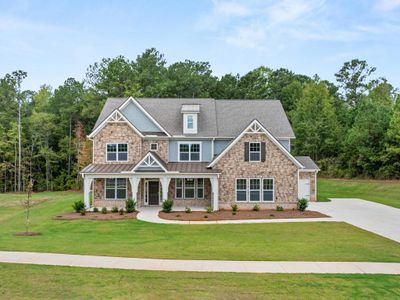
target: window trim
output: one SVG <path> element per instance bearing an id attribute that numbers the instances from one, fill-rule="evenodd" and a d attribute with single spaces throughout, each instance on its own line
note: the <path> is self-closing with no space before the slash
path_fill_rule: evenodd
<path id="1" fill-rule="evenodd" d="M 248 202 L 248 189 L 249 179 L 247 178 L 236 178 L 235 181 L 235 202 L 243 203 Z M 237 181 L 239 180 L 246 180 L 246 186 L 245 190 L 242 189 L 240 190 L 237 189 Z M 246 195 L 246 200 L 242 201 L 243 200 L 238 200 L 237 197 L 237 192 L 239 191 L 245 191 Z"/>
<path id="2" fill-rule="evenodd" d="M 255 202 L 262 202 L 263 198 L 262 196 L 263 190 L 263 185 L 262 187 L 263 179 L 261 178 L 249 178 L 248 181 L 248 202 L 252 203 Z M 252 190 L 251 187 L 251 180 L 258 180 L 259 182 L 259 189 L 257 190 Z M 253 191 L 258 191 L 259 193 L 259 200 L 251 200 L 251 192 Z"/>
<path id="3" fill-rule="evenodd" d="M 128 187 L 127 178 L 105 178 L 104 183 L 104 199 L 108 201 L 126 201 L 128 198 Z M 125 181 L 125 198 L 117 198 L 117 189 L 118 191 L 117 184 L 117 180 L 120 179 L 124 179 Z M 114 183 L 114 187 L 115 197 L 113 198 L 107 198 L 107 181 L 108 179 L 112 179 L 115 180 Z"/>
<path id="4" fill-rule="evenodd" d="M 261 157 L 262 153 L 261 148 L 262 146 L 260 141 L 253 141 L 249 142 L 249 150 L 248 148 L 249 154 L 249 158 L 248 156 L 249 161 L 247 162 L 260 162 L 262 161 Z M 259 151 L 251 151 L 251 144 L 258 144 L 259 146 Z M 251 158 L 251 154 L 254 153 L 258 153 L 259 155 L 259 160 L 252 160 Z"/>
<path id="5" fill-rule="evenodd" d="M 156 142 L 152 142 L 151 144 L 150 142 L 149 151 L 154 152 L 158 151 L 158 143 Z M 156 145 L 156 148 L 154 149 L 152 149 L 152 145 Z"/>
<path id="6" fill-rule="evenodd" d="M 237 177 L 234 182 L 235 186 L 235 202 L 240 203 L 275 203 L 276 201 L 275 197 L 276 193 L 275 178 L 273 177 L 253 177 L 249 178 L 243 177 Z M 256 179 L 260 180 L 261 185 L 260 186 L 260 200 L 256 201 L 250 201 L 250 180 L 252 179 Z M 272 179 L 273 185 L 273 190 L 272 188 L 273 195 L 273 199 L 272 201 L 266 200 L 264 200 L 264 187 L 263 183 L 265 179 Z M 246 180 L 246 201 L 238 201 L 237 196 L 238 189 L 237 188 L 237 180 L 241 180 L 239 179 Z M 243 190 L 238 190 L 241 191 L 245 191 Z M 271 190 L 267 190 L 265 191 L 269 191 Z"/>
<path id="7" fill-rule="evenodd" d="M 197 118 L 197 113 L 184 113 L 183 118 L 183 133 L 186 134 L 197 134 L 198 131 L 197 126 L 197 122 L 198 116 Z M 192 123 L 193 127 L 191 128 L 188 127 L 188 120 L 190 116 L 192 119 Z"/>
<path id="8" fill-rule="evenodd" d="M 111 143 L 106 143 L 106 152 L 105 154 L 106 158 L 106 162 L 125 162 L 129 161 L 129 143 L 127 142 L 109 142 Z M 119 151 L 118 150 L 118 145 L 120 144 L 126 144 L 127 146 L 127 152 L 126 150 L 127 155 L 127 159 L 125 160 L 120 160 L 118 159 L 118 155 Z M 108 145 L 116 145 L 116 160 L 108 160 Z M 123 151 L 122 153 L 124 153 Z"/>
<path id="9" fill-rule="evenodd" d="M 182 141 L 178 142 L 178 162 L 202 162 L 202 142 L 200 141 L 191 141 L 185 142 Z M 189 160 L 181 160 L 180 155 L 181 154 L 180 147 L 181 144 L 188 144 L 189 146 Z M 191 145 L 194 144 L 199 144 L 199 160 L 191 160 Z"/>
<path id="10" fill-rule="evenodd" d="M 205 178 L 200 178 L 186 177 L 184 178 L 175 178 L 175 199 L 205 199 Z M 194 179 L 194 197 L 187 198 L 185 195 L 186 186 L 185 181 L 187 179 Z M 203 189 L 203 195 L 202 197 L 198 197 L 198 187 L 199 187 L 198 183 L 198 179 L 203 179 L 203 184 L 201 188 Z M 182 197 L 177 197 L 177 190 L 180 189 L 182 190 Z M 177 179 L 183 180 L 182 181 L 182 186 L 178 188 L 177 181 Z"/>
<path id="11" fill-rule="evenodd" d="M 269 177 L 265 178 L 262 178 L 262 188 L 261 186 L 262 194 L 262 202 L 271 203 L 275 202 L 275 181 L 274 177 Z M 272 192 L 272 201 L 270 200 L 264 200 L 264 191 L 272 191 L 270 190 L 264 190 L 264 180 L 270 180 L 268 179 L 272 180 L 273 187 Z"/>

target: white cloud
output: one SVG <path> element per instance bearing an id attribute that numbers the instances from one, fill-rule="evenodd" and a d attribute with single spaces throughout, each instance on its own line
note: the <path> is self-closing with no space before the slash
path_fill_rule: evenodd
<path id="1" fill-rule="evenodd" d="M 400 8 L 400 0 L 377 0 L 375 6 L 376 9 L 384 11 L 390 11 Z"/>

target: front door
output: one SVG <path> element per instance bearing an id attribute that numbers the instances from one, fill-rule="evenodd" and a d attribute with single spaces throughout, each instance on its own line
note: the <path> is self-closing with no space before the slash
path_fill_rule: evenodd
<path id="1" fill-rule="evenodd" d="M 149 181 L 148 184 L 148 201 L 149 205 L 159 205 L 159 181 Z"/>

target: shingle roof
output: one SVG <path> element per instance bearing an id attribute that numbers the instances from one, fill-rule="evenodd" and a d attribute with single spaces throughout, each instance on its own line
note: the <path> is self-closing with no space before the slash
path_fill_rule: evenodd
<path id="1" fill-rule="evenodd" d="M 315 170 L 319 170 L 319 168 L 312 159 L 308 156 L 295 156 L 295 158 L 306 168 L 304 169 Z"/>
<path id="2" fill-rule="evenodd" d="M 200 104 L 201 108 L 198 117 L 198 133 L 192 136 L 201 137 L 236 137 L 252 120 L 256 119 L 277 138 L 294 138 L 294 134 L 280 101 L 276 100 L 218 100 L 207 98 L 135 98 L 142 107 L 171 135 L 183 135 L 183 129 L 181 107 L 185 104 L 187 105 Z M 127 98 L 109 98 L 106 102 L 100 115 L 96 123 L 95 128 L 103 121 L 107 118 L 109 114 L 124 103 Z"/>

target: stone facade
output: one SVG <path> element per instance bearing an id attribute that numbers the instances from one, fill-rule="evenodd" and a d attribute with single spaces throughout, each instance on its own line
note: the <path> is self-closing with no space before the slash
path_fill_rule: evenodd
<path id="1" fill-rule="evenodd" d="M 107 123 L 98 134 L 94 138 L 93 143 L 93 163 L 97 164 L 124 163 L 135 163 L 139 162 L 142 157 L 142 140 L 140 136 L 126 123 L 119 122 L 117 123 Z M 106 145 L 109 143 L 128 143 L 128 161 L 119 162 L 115 161 L 107 162 L 106 157 Z"/>
<path id="2" fill-rule="evenodd" d="M 317 201 L 316 188 L 317 171 L 300 171 L 299 174 L 299 179 L 310 179 L 310 201 L 314 201 L 313 202 Z"/>
<path id="3" fill-rule="evenodd" d="M 263 208 L 274 208 L 278 205 L 288 208 L 292 208 L 296 206 L 297 202 L 298 186 L 298 174 L 297 176 L 298 167 L 264 134 L 258 134 L 253 133 L 246 134 L 219 160 L 213 168 L 221 170 L 221 174 L 219 178 L 219 205 L 220 209 L 231 209 L 231 204 L 236 203 L 241 209 L 251 209 L 257 203 Z M 258 202 L 244 203 L 236 202 L 236 178 L 274 178 L 275 186 L 275 202 L 269 203 Z M 248 162 L 244 160 L 245 150 L 245 142 L 255 142 L 253 141 L 266 142 L 266 158 L 265 162 Z"/>
<path id="4" fill-rule="evenodd" d="M 143 153 L 146 154 L 149 150 L 150 152 L 150 144 L 153 143 L 157 143 L 158 145 L 158 150 L 153 152 L 155 153 L 166 162 L 168 162 L 168 142 L 167 140 L 157 139 L 159 140 L 156 139 L 152 140 L 144 140 L 143 143 Z"/>

